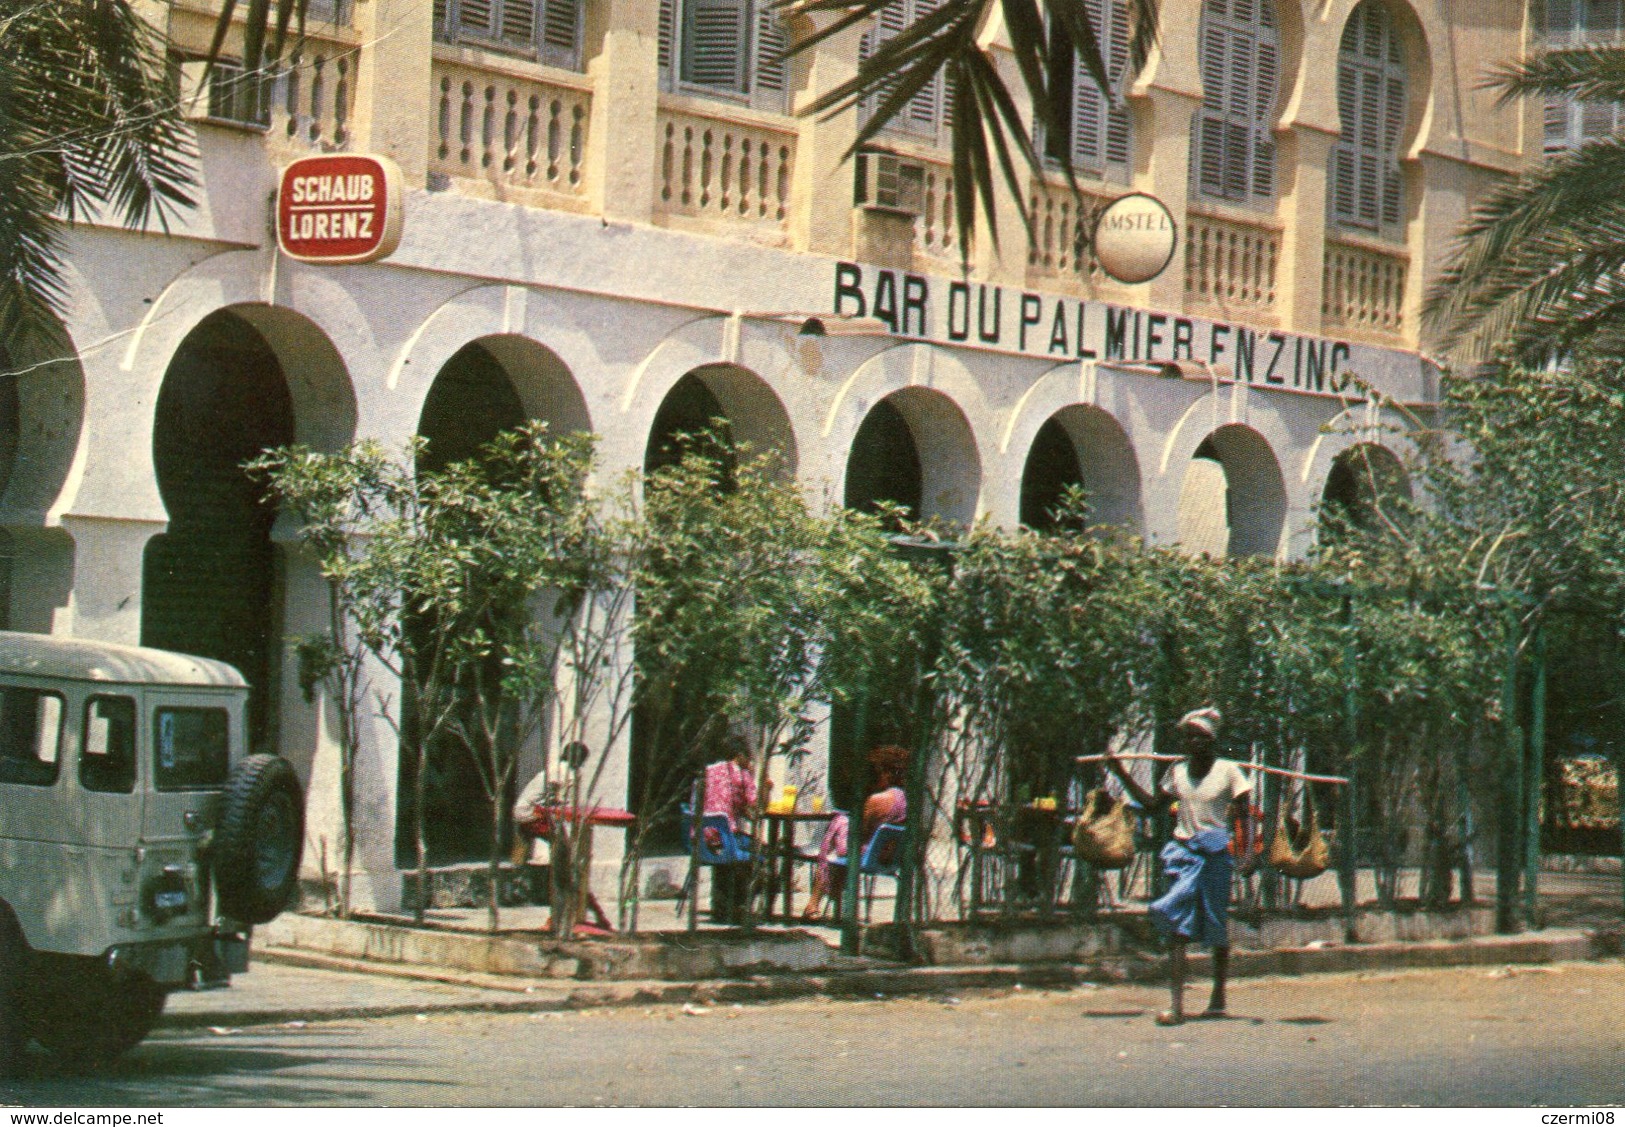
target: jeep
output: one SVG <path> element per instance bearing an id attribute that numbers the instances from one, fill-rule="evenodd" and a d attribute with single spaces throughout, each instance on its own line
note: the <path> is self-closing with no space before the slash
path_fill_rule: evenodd
<path id="1" fill-rule="evenodd" d="M 173 990 L 225 987 L 232 973 L 246 971 L 252 925 L 274 919 L 295 895 L 304 833 L 304 797 L 295 772 L 280 756 L 245 753 L 247 682 L 226 663 L 161 650 L 0 631 L 0 1075 L 18 1068 L 31 1038 L 75 1067 L 109 1062 L 144 1038 Z"/>

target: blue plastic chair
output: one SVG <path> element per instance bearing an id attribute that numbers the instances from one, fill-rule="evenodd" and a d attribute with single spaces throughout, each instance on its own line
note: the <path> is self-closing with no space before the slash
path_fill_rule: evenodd
<path id="1" fill-rule="evenodd" d="M 702 866 L 728 865 L 747 863 L 751 860 L 748 840 L 733 831 L 725 814 L 706 814 L 701 819 L 701 831 L 697 853 L 693 847 L 693 830 L 692 807 L 685 803 L 680 805 L 680 820 L 683 851 Z M 696 888 L 697 870 L 692 866 L 678 897 L 676 908 L 680 917 L 687 898 Z M 713 848 L 704 830 L 715 830 L 720 840 L 719 845 Z"/>
<path id="2" fill-rule="evenodd" d="M 878 826 L 860 855 L 859 876 L 864 882 L 862 888 L 865 901 L 865 922 L 871 920 L 875 878 L 883 876 L 897 880 L 900 871 L 905 831 L 904 826 L 892 822 Z M 831 857 L 828 862 L 833 866 L 846 866 L 846 857 Z"/>

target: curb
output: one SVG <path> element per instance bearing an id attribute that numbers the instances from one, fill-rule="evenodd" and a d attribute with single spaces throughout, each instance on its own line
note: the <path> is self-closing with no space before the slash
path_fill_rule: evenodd
<path id="1" fill-rule="evenodd" d="M 158 1023 L 160 1029 L 191 1029 L 222 1025 L 245 1026 L 360 1019 L 436 1013 L 558 1012 L 600 1008 L 660 1005 L 762 1003 L 821 997 L 843 1000 L 939 995 L 979 990 L 1073 987 L 1089 983 L 1158 982 L 1165 976 L 1161 958 L 1145 955 L 1072 963 L 985 966 L 868 968 L 815 974 L 780 973 L 727 980 L 599 982 L 568 988 L 557 980 L 526 979 L 318 955 L 307 951 L 268 948 L 256 952 L 256 959 L 277 964 L 434 982 L 507 992 L 511 997 L 344 1006 L 320 1009 L 291 1007 L 232 1008 L 227 994 L 220 1010 L 166 1014 Z M 1613 955 L 1591 935 L 1573 930 L 1535 935 L 1502 936 L 1424 943 L 1397 943 L 1233 952 L 1231 978 L 1431 969 L 1462 966 L 1521 965 L 1590 960 Z M 1192 979 L 1206 972 L 1207 955 L 1192 956 Z"/>

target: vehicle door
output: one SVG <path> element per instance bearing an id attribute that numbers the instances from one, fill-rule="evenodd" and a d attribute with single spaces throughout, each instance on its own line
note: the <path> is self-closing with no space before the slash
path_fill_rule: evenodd
<path id="1" fill-rule="evenodd" d="M 141 766 L 145 776 L 141 836 L 149 854 L 143 868 L 143 898 L 153 900 L 155 887 L 168 897 L 182 884 L 188 892 L 174 916 L 159 910 L 158 916 L 178 923 L 205 919 L 208 897 L 206 873 L 200 862 L 199 849 L 216 822 L 224 785 L 241 743 L 243 694 L 204 690 L 177 690 L 148 686 L 144 691 L 144 746 Z M 179 876 L 179 883 L 165 874 Z"/>

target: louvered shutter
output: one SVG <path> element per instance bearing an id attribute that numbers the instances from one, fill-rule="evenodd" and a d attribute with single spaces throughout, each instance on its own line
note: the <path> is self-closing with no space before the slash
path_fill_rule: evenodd
<path id="1" fill-rule="evenodd" d="M 1549 41 L 1568 38 L 1576 30 L 1576 4 L 1579 0 L 1546 0 L 1544 7 L 1545 35 Z"/>
<path id="2" fill-rule="evenodd" d="M 509 44 L 529 47 L 536 42 L 536 0 L 499 0 L 500 6 L 496 27 L 497 36 Z"/>
<path id="3" fill-rule="evenodd" d="M 1273 200 L 1275 189 L 1275 147 L 1273 129 L 1276 103 L 1279 93 L 1279 44 L 1273 16 L 1273 0 L 1259 0 L 1261 35 L 1255 44 L 1257 62 L 1253 111 L 1253 148 L 1250 172 L 1252 194 L 1261 201 Z"/>
<path id="4" fill-rule="evenodd" d="M 896 114 L 885 128 L 938 142 L 947 119 L 948 85 L 947 76 L 940 71 Z M 868 59 L 878 50 L 880 45 L 937 9 L 940 0 L 893 0 L 877 13 L 875 26 L 861 38 L 859 52 L 860 62 Z M 872 113 L 892 87 L 887 85 L 876 97 L 865 104 L 863 113 Z"/>
<path id="5" fill-rule="evenodd" d="M 1070 155 L 1074 167 L 1097 170 L 1109 165 L 1127 165 L 1130 153 L 1129 121 L 1126 106 L 1113 107 L 1107 94 L 1100 89 L 1080 58 L 1073 58 Z M 1085 10 L 1106 57 L 1108 76 L 1120 94 L 1127 68 L 1129 39 L 1125 0 L 1085 0 Z"/>
<path id="6" fill-rule="evenodd" d="M 1193 177 L 1198 194 L 1234 202 L 1269 201 L 1274 193 L 1274 150 L 1271 127 L 1279 79 L 1279 47 L 1272 0 L 1207 0 L 1201 14 L 1199 59 L 1205 98 L 1196 120 L 1193 160 Z"/>
<path id="7" fill-rule="evenodd" d="M 748 45 L 748 3 L 744 0 L 687 0 L 688 17 L 685 21 L 681 68 L 684 83 L 722 92 L 746 93 L 746 52 Z"/>
<path id="8" fill-rule="evenodd" d="M 912 98 L 904 112 L 913 131 L 927 135 L 934 134 L 941 122 L 941 103 L 942 77 L 940 72 Z M 908 22 L 911 24 L 928 15 L 936 9 L 938 0 L 911 0 L 909 5 Z"/>
<path id="9" fill-rule="evenodd" d="M 755 20 L 755 33 L 752 48 L 752 102 L 760 109 L 782 111 L 786 109 L 787 79 L 788 62 L 783 55 L 789 44 L 789 37 L 778 12 L 765 2 L 759 2 Z"/>
<path id="10" fill-rule="evenodd" d="M 457 0 L 457 30 L 462 33 L 486 37 L 490 37 L 495 29 L 493 6 L 493 0 Z"/>
<path id="11" fill-rule="evenodd" d="M 668 81 L 671 73 L 676 20 L 676 0 L 660 0 L 658 21 L 657 44 L 657 65 L 662 74 Z"/>
<path id="12" fill-rule="evenodd" d="M 1351 15 L 1342 36 L 1338 73 L 1338 102 L 1342 130 L 1333 150 L 1333 179 L 1328 205 L 1334 223 L 1373 232 L 1394 234 L 1403 218 L 1403 181 L 1399 160 L 1407 116 L 1408 86 L 1397 39 L 1383 0 L 1365 0 Z"/>
<path id="13" fill-rule="evenodd" d="M 1113 0 L 1106 7 L 1111 22 L 1104 38 L 1109 50 L 1109 74 L 1118 94 L 1124 93 L 1124 76 L 1127 70 L 1129 47 L 1129 33 L 1125 0 Z M 1107 108 L 1106 161 L 1113 165 L 1127 165 L 1129 158 L 1129 122 L 1126 105 L 1120 96 L 1115 104 Z"/>
<path id="14" fill-rule="evenodd" d="M 434 28 L 434 33 L 437 38 L 445 39 L 450 37 L 450 0 L 433 0 L 432 16 Z"/>
<path id="15" fill-rule="evenodd" d="M 543 0 L 540 56 L 543 62 L 575 70 L 581 69 L 581 40 L 582 0 Z"/>

